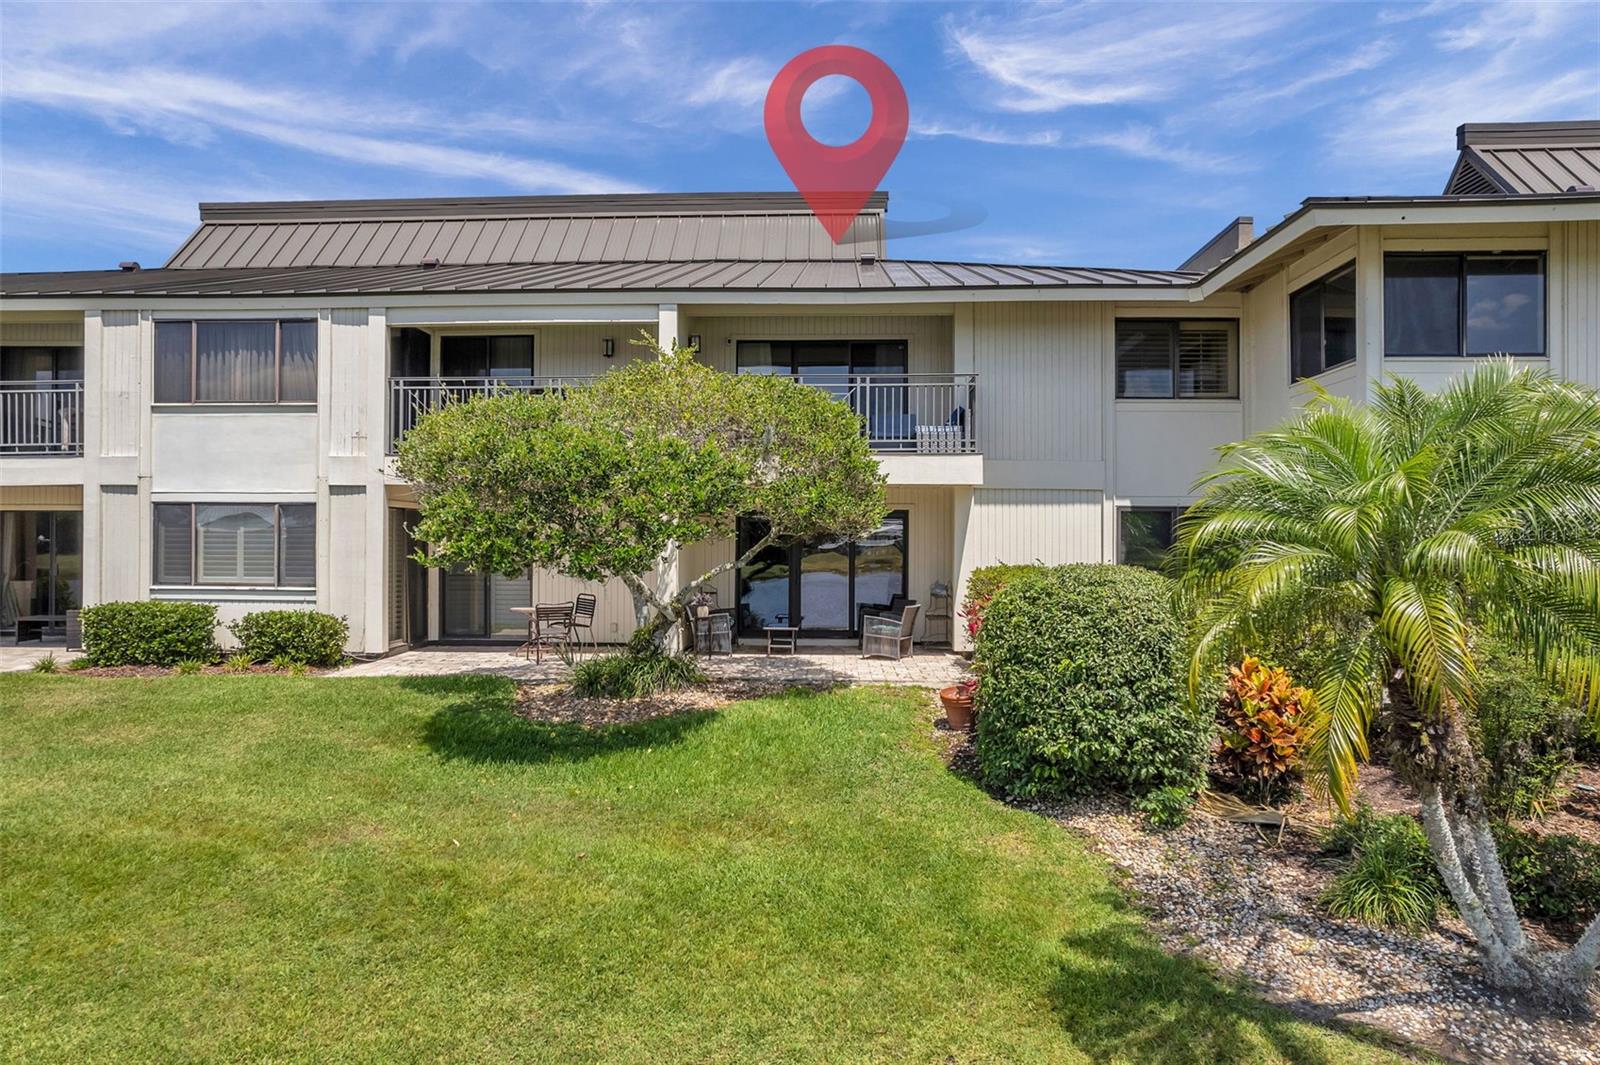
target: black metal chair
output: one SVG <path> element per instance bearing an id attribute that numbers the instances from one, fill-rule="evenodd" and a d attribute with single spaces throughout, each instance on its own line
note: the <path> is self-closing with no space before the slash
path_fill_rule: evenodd
<path id="1" fill-rule="evenodd" d="M 574 613 L 574 604 L 539 604 L 534 607 L 533 623 L 529 639 L 521 648 L 527 657 L 530 653 L 537 664 L 542 664 L 542 654 L 545 648 L 554 648 L 561 656 L 570 652 Z"/>
<path id="2" fill-rule="evenodd" d="M 574 640 L 581 654 L 585 636 L 591 648 L 598 651 L 598 642 L 593 630 L 593 621 L 597 607 L 597 597 L 589 593 L 581 593 L 574 599 L 571 629 Z"/>

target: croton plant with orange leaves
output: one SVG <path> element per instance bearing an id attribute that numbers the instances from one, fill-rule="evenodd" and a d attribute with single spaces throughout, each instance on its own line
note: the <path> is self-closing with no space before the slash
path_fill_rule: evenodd
<path id="1" fill-rule="evenodd" d="M 1299 776 L 1306 735 L 1302 722 L 1313 706 L 1314 694 L 1307 688 L 1296 686 L 1286 670 L 1266 664 L 1256 657 L 1248 655 L 1239 666 L 1231 667 L 1218 714 L 1220 733 L 1214 757 L 1219 772 L 1262 801 L 1273 801 L 1285 797 L 1292 782 Z"/>

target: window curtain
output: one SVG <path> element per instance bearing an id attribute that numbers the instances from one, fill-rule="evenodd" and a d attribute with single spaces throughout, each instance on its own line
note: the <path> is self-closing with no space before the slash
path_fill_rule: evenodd
<path id="1" fill-rule="evenodd" d="M 276 328 L 274 322 L 245 322 L 207 321 L 198 323 L 196 329 L 196 402 L 272 403 L 277 401 L 277 380 Z"/>
<path id="2" fill-rule="evenodd" d="M 191 357 L 192 323 L 188 321 L 157 321 L 155 325 L 155 374 L 154 395 L 157 403 L 187 403 L 192 401 L 191 388 Z"/>
<path id="3" fill-rule="evenodd" d="M 317 397 L 316 370 L 316 339 L 317 325 L 315 321 L 282 321 L 281 326 L 281 377 L 279 398 L 281 402 L 315 402 Z"/>

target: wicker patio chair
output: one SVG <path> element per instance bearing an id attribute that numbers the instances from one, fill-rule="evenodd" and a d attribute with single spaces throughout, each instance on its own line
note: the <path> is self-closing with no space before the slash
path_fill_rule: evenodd
<path id="1" fill-rule="evenodd" d="M 897 660 L 914 654 L 913 632 L 921 605 L 913 602 L 906 605 L 898 616 L 871 614 L 864 616 L 861 638 L 861 652 L 863 657 L 879 656 Z"/>

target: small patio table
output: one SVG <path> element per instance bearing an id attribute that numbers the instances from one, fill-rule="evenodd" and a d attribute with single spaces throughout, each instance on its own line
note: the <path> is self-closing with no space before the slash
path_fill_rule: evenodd
<path id="1" fill-rule="evenodd" d="M 797 626 L 767 626 L 764 630 L 767 636 L 766 656 L 771 656 L 776 651 L 786 651 L 791 654 L 797 653 L 797 639 L 799 630 Z"/>

